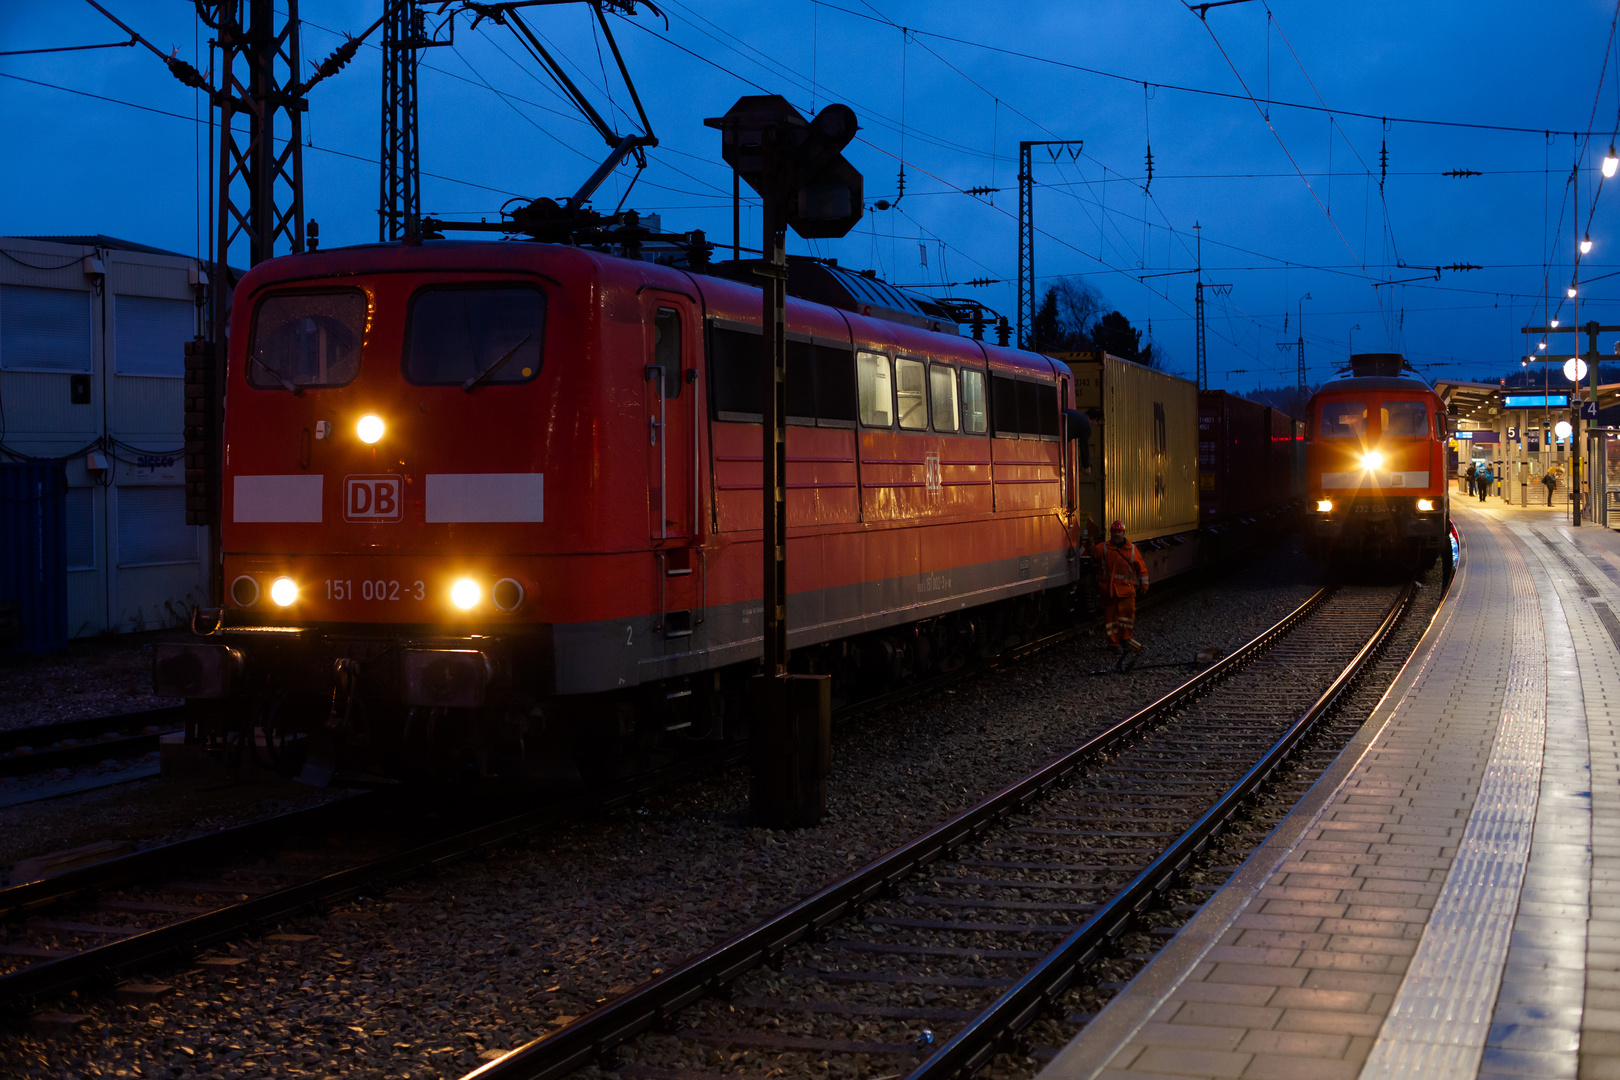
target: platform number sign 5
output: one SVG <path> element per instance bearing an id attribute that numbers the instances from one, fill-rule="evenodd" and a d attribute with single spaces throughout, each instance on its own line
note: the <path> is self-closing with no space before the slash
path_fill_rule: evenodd
<path id="1" fill-rule="evenodd" d="M 399 522 L 402 518 L 402 480 L 398 475 L 385 474 L 381 475 L 355 475 L 346 477 L 344 485 L 344 517 L 346 521 L 375 523 L 382 522 Z"/>

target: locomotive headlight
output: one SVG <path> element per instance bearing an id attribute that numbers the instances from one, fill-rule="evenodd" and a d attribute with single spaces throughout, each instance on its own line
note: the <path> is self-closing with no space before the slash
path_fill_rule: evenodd
<path id="1" fill-rule="evenodd" d="M 1321 499 L 1316 502 L 1316 511 L 1323 513 L 1327 513 L 1332 511 L 1333 507 L 1332 501 L 1328 499 Z"/>
<path id="2" fill-rule="evenodd" d="M 1426 499 L 1419 499 L 1416 505 L 1419 512 L 1429 512 L 1434 510 L 1434 504 L 1432 500 Z"/>
<path id="3" fill-rule="evenodd" d="M 1377 450 L 1365 452 L 1361 458 L 1361 464 L 1364 470 L 1374 470 L 1382 466 L 1384 462 L 1383 455 Z"/>
<path id="4" fill-rule="evenodd" d="M 381 439 L 385 431 L 384 421 L 378 416 L 374 414 L 368 414 L 361 417 L 356 426 L 357 437 L 366 444 L 375 444 Z"/>
<path id="5" fill-rule="evenodd" d="M 283 576 L 275 579 L 270 587 L 270 595 L 274 603 L 281 607 L 291 606 L 298 598 L 299 589 L 295 581 L 289 577 Z"/>
<path id="6" fill-rule="evenodd" d="M 454 582 L 451 589 L 451 601 L 458 608 L 462 610 L 469 610 L 476 606 L 481 600 L 482 590 L 477 582 L 469 578 L 461 578 Z"/>

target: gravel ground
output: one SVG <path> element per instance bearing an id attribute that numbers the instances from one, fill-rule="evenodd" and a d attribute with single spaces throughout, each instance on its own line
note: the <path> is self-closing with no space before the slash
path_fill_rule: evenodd
<path id="1" fill-rule="evenodd" d="M 835 733 L 827 819 L 818 827 L 787 834 L 747 827 L 747 775 L 740 771 L 688 785 L 635 807 L 572 825 L 524 849 L 505 851 L 452 877 L 414 881 L 387 899 L 279 928 L 281 934 L 227 946 L 194 967 L 144 976 L 176 990 L 157 1004 L 136 1007 L 93 996 L 50 1006 L 86 1016 L 77 1029 L 53 1036 L 20 1027 L 0 1033 L 0 1074 L 39 1076 L 301 1076 L 454 1077 L 644 981 L 996 791 L 1179 684 L 1188 670 L 1181 666 L 1093 677 L 1111 661 L 1094 638 L 1057 647 L 1008 669 L 847 724 Z M 1232 649 L 1291 610 L 1316 588 L 1314 573 L 1295 548 L 1267 553 L 1219 584 L 1183 595 L 1139 616 L 1139 635 L 1150 648 L 1142 663 L 1189 660 L 1204 648 Z M 741 1055 L 723 1069 L 763 1076 L 767 1062 Z M 146 815 L 147 807 L 135 799 L 126 811 Z"/>
<path id="2" fill-rule="evenodd" d="M 156 642 L 176 636 L 175 630 L 75 640 L 62 652 L 40 657 L 17 652 L 0 654 L 0 729 L 10 729 L 74 719 L 138 711 L 181 704 L 181 699 L 160 698 L 151 694 L 152 649 Z"/>

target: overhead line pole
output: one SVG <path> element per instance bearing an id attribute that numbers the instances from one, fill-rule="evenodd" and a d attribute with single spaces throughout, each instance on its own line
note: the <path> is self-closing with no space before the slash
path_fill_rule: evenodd
<path id="1" fill-rule="evenodd" d="M 382 41 L 381 189 L 379 199 L 379 241 L 390 241 L 416 234 L 421 212 L 417 80 L 417 24 L 421 14 L 413 0 L 393 0 L 386 9 Z"/>
<path id="2" fill-rule="evenodd" d="M 426 33 L 426 15 L 418 0 L 388 0 L 383 16 L 381 160 L 379 207 L 379 240 L 383 242 L 420 235 L 421 187 L 418 92 L 419 51 L 425 48 L 453 45 L 454 15 L 446 19 L 439 29 L 449 28 L 449 37 L 438 41 Z"/>
<path id="3" fill-rule="evenodd" d="M 1073 155 L 1083 146 L 1083 140 L 1020 141 L 1019 167 L 1018 256 L 1018 289 L 1016 319 L 1016 337 L 1020 348 L 1032 348 L 1031 327 L 1036 307 L 1035 298 L 1033 200 L 1032 148 L 1036 146 L 1074 147 Z"/>

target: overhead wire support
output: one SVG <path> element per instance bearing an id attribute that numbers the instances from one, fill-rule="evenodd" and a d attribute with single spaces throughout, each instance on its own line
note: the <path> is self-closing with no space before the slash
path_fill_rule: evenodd
<path id="1" fill-rule="evenodd" d="M 633 13 L 633 3 L 615 3 L 611 0 L 587 0 L 608 43 L 622 79 L 634 105 L 643 132 L 621 135 L 602 116 L 517 10 L 532 6 L 552 6 L 577 0 L 510 0 L 504 3 L 485 3 L 463 0 L 462 9 L 474 13 L 474 28 L 483 17 L 511 29 L 519 41 L 611 148 L 609 155 L 567 202 L 566 210 L 578 210 L 622 162 L 633 154 L 640 169 L 646 168 L 645 149 L 658 146 L 658 140 L 603 11 L 603 3 L 609 3 L 617 9 Z M 663 18 L 663 13 L 652 4 L 643 0 L 649 10 Z"/>
<path id="2" fill-rule="evenodd" d="M 1033 169 L 1032 147 L 1039 146 L 1067 148 L 1072 156 L 1077 156 L 1084 144 L 1083 140 L 1046 140 L 1020 141 L 1019 148 L 1018 267 L 1017 307 L 1015 331 L 1018 344 L 1023 348 L 1031 347 L 1031 325 L 1036 308 L 1034 276 Z M 1056 160 L 1057 150 L 1050 150 L 1051 157 Z"/>
<path id="3" fill-rule="evenodd" d="M 443 41 L 426 33 L 426 15 L 417 0 L 389 0 L 385 8 L 382 47 L 382 98 L 379 212 L 379 240 L 384 242 L 418 235 L 421 216 L 420 155 L 417 77 L 420 49 L 454 44 L 454 13 L 439 27 L 449 32 Z"/>
<path id="4" fill-rule="evenodd" d="M 1219 295 L 1225 295 L 1232 288 L 1230 283 L 1207 283 L 1202 280 L 1201 245 L 1201 223 L 1195 222 L 1193 227 L 1197 237 L 1196 254 L 1197 264 L 1195 269 L 1158 272 L 1149 274 L 1137 275 L 1137 281 L 1144 281 L 1151 278 L 1180 275 L 1190 273 L 1196 274 L 1195 297 L 1196 381 L 1200 390 L 1209 389 L 1207 373 L 1206 325 L 1204 291 L 1207 285 Z"/>

